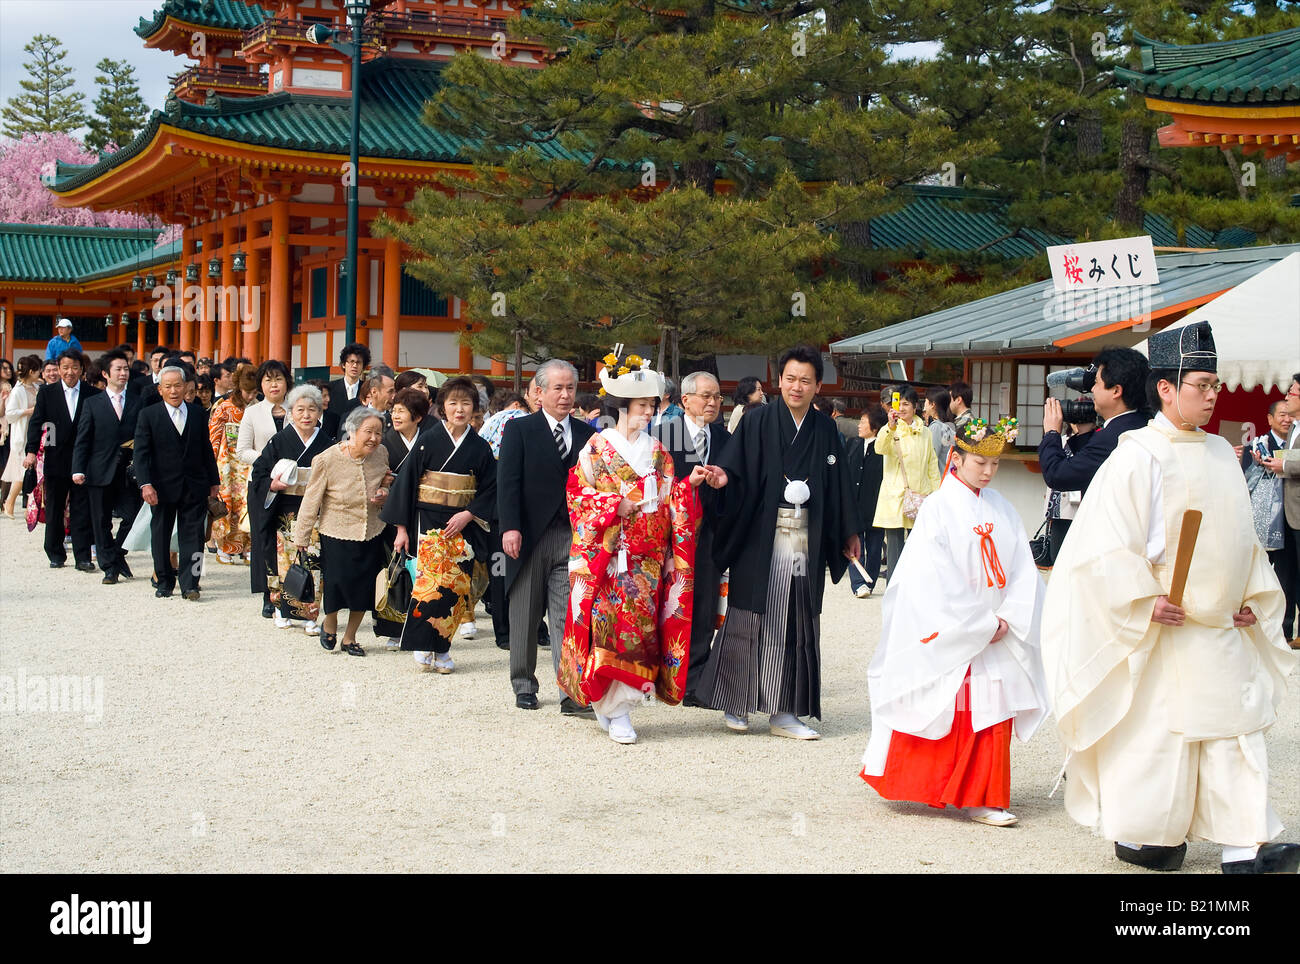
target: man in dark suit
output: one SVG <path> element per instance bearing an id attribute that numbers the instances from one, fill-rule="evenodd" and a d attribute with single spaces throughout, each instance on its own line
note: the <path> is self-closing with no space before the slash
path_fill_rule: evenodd
<path id="1" fill-rule="evenodd" d="M 536 379 L 541 391 L 542 411 L 507 422 L 503 435 L 497 474 L 498 506 L 505 563 L 505 586 L 508 597 L 510 632 L 510 675 L 519 709 L 538 709 L 537 646 L 536 628 L 546 608 L 555 637 L 552 643 L 553 681 L 558 679 L 560 649 L 558 635 L 563 632 L 569 595 L 568 558 L 573 538 L 566 503 L 567 476 L 594 430 L 590 426 L 570 416 L 576 396 L 577 373 L 571 364 L 552 359 L 539 368 Z M 590 711 L 564 696 L 560 711 L 572 715 Z"/>
<path id="2" fill-rule="evenodd" d="M 96 571 L 90 556 L 92 535 L 88 499 L 84 488 L 74 485 L 72 479 L 72 461 L 78 427 L 86 402 L 100 390 L 80 381 L 86 366 L 85 355 L 70 349 L 59 358 L 59 381 L 42 386 L 38 393 L 33 414 L 29 422 L 24 467 L 33 467 L 45 432 L 44 477 L 46 514 L 44 546 L 51 568 L 62 568 L 66 563 L 64 516 L 69 515 L 69 530 L 77 569 L 86 572 Z"/>
<path id="3" fill-rule="evenodd" d="M 151 543 L 158 597 L 171 597 L 179 575 L 170 562 L 170 537 L 174 525 L 177 529 L 180 564 L 179 581 L 185 600 L 198 601 L 208 499 L 219 494 L 219 473 L 208 436 L 207 417 L 201 405 L 184 401 L 186 382 L 195 376 L 180 365 L 168 365 L 161 371 L 159 385 L 162 404 L 145 407 L 139 413 L 135 435 L 134 466 L 143 501 L 152 506 Z"/>
<path id="4" fill-rule="evenodd" d="M 876 435 L 888 423 L 888 417 L 881 405 L 871 405 L 859 417 L 857 435 L 849 442 L 846 454 L 849 478 L 853 488 L 853 495 L 864 529 L 860 536 L 863 548 L 863 565 L 871 582 L 864 579 L 851 562 L 848 571 L 851 586 L 857 598 L 866 598 L 870 596 L 879 574 L 886 531 L 872 525 L 883 474 L 883 459 L 875 447 Z"/>
<path id="5" fill-rule="evenodd" d="M 1085 492 L 1094 475 L 1118 443 L 1120 435 L 1130 430 L 1144 427 L 1151 418 L 1145 409 L 1146 381 L 1150 369 L 1146 357 L 1132 349 L 1108 345 L 1092 360 L 1097 374 L 1091 392 L 1097 414 L 1106 421 L 1073 456 L 1066 455 L 1060 435 L 1064 423 L 1060 401 L 1049 396 L 1044 405 L 1044 435 L 1037 448 L 1044 483 L 1050 488 L 1064 492 L 1075 491 Z"/>
<path id="6" fill-rule="evenodd" d="M 672 457 L 675 479 L 687 478 L 696 465 L 711 465 L 731 437 L 722 423 L 717 421 L 723 398 L 718 380 L 709 372 L 693 372 L 682 378 L 681 401 L 685 414 L 661 422 L 654 433 Z M 718 496 L 714 489 L 702 485 L 698 490 L 703 510 L 695 555 L 694 598 L 688 671 L 683 706 L 703 706 L 695 698 L 694 689 L 707 663 L 716 626 L 721 574 L 713 560 L 713 528 Z"/>
<path id="7" fill-rule="evenodd" d="M 138 492 L 126 482 L 126 471 L 131 455 L 137 418 L 142 405 L 139 398 L 126 392 L 129 366 L 124 353 L 114 350 L 100 360 L 107 382 L 106 390 L 87 400 L 78 427 L 72 462 L 72 479 L 75 485 L 86 487 L 91 525 L 104 584 L 117 584 L 120 575 L 130 578 L 132 574 L 125 560 L 122 545 L 140 505 Z M 112 531 L 113 512 L 120 507 L 122 518 L 116 537 Z"/>
<path id="8" fill-rule="evenodd" d="M 371 357 L 368 347 L 358 343 L 351 343 L 342 349 L 339 357 L 340 365 L 343 371 L 343 377 L 329 383 L 329 400 L 328 411 L 336 413 L 340 420 L 344 419 L 350 411 L 363 403 L 363 372 L 370 364 Z"/>

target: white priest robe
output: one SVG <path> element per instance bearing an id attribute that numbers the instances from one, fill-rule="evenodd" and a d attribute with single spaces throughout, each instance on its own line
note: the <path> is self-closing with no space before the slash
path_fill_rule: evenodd
<path id="1" fill-rule="evenodd" d="M 894 730 L 935 741 L 951 731 L 957 696 L 969 668 L 971 726 L 977 732 L 1011 718 L 1016 737 L 1028 741 L 1047 713 L 1047 691 L 1039 651 L 1039 628 L 1043 589 L 1018 512 L 998 493 L 986 488 L 978 494 L 952 474 L 924 503 L 883 598 L 883 635 L 868 670 L 873 729 L 863 760 L 865 775 L 883 775 Z M 996 643 L 990 643 L 1001 617 L 1008 623 L 1008 633 Z"/>
<path id="2" fill-rule="evenodd" d="M 1280 633 L 1283 593 L 1254 531 L 1247 491 L 1228 441 L 1200 431 L 1179 431 L 1162 415 L 1145 428 L 1126 433 L 1093 480 L 1054 567 L 1047 591 L 1043 624 L 1043 655 L 1061 738 L 1069 751 L 1065 803 L 1071 817 L 1111 840 L 1174 847 L 1187 840 L 1249 847 L 1275 837 L 1283 828 L 1267 802 L 1267 762 L 1263 736 L 1285 691 L 1285 677 L 1297 660 Z M 1185 624 L 1174 628 L 1150 621 L 1157 597 L 1169 593 L 1183 512 L 1199 508 L 1203 517 L 1183 600 Z M 1253 627 L 1233 628 L 1233 614 L 1248 606 L 1258 618 Z"/>

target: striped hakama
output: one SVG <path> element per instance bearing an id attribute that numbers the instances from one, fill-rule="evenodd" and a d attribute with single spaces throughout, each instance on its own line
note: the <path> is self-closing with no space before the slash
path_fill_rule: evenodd
<path id="1" fill-rule="evenodd" d="M 696 694 L 701 703 L 740 717 L 750 712 L 783 713 L 820 718 L 820 677 L 819 622 L 815 617 L 808 568 L 808 511 L 797 513 L 794 508 L 778 508 L 771 566 L 769 571 L 766 614 L 730 606 Z"/>

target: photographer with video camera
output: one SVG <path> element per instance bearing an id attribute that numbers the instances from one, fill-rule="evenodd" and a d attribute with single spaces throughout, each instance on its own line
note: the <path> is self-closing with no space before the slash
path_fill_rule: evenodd
<path id="1" fill-rule="evenodd" d="M 1108 345 L 1097 354 L 1088 368 L 1077 368 L 1050 374 L 1047 379 L 1049 391 L 1069 388 L 1079 392 L 1090 392 L 1092 397 L 1063 401 L 1049 395 L 1044 404 L 1043 437 L 1037 448 L 1044 482 L 1053 490 L 1064 493 L 1076 491 L 1084 493 L 1096 472 L 1114 449 L 1124 432 L 1145 426 L 1150 417 L 1145 409 L 1145 385 L 1149 369 L 1147 359 L 1134 349 Z M 1103 427 L 1084 435 L 1067 448 L 1063 443 L 1061 434 L 1064 424 L 1080 425 L 1095 422 L 1097 418 L 1103 419 Z M 1069 529 L 1069 520 L 1057 518 L 1051 522 L 1051 544 L 1053 559 Z"/>

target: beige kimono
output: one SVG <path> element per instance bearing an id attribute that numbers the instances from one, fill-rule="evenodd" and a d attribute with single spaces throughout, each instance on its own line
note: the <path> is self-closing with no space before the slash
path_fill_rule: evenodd
<path id="1" fill-rule="evenodd" d="M 1229 443 L 1219 436 L 1179 431 L 1161 415 L 1146 428 L 1126 433 L 1090 486 L 1054 568 L 1044 606 L 1041 648 L 1061 737 L 1069 752 L 1065 801 L 1070 816 L 1111 840 L 1172 847 L 1189 840 L 1248 847 L 1274 838 L 1282 828 L 1267 799 L 1267 760 L 1263 736 L 1286 689 L 1285 677 L 1297 660 L 1280 634 L 1283 592 L 1254 533 L 1246 489 Z M 1184 597 L 1185 624 L 1174 628 L 1150 621 L 1156 599 L 1169 591 L 1184 510 L 1201 509 L 1203 518 Z M 1258 616 L 1254 626 L 1234 629 L 1232 615 L 1247 606 Z"/>

